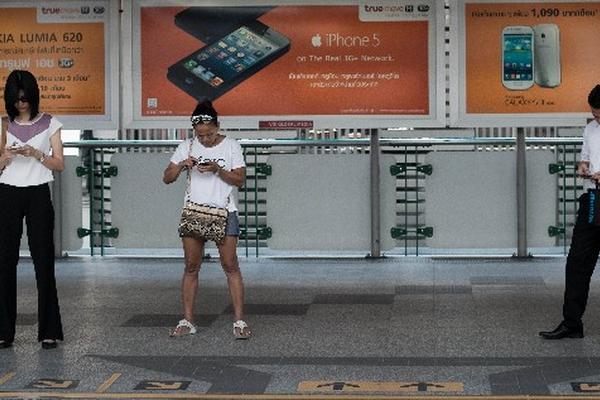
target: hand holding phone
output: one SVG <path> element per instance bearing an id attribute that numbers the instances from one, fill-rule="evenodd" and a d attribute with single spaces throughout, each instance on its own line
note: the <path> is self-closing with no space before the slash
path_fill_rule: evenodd
<path id="1" fill-rule="evenodd" d="M 589 162 L 587 161 L 583 161 L 579 163 L 576 170 L 576 175 L 580 177 L 584 177 L 588 175 L 589 175 Z"/>
<path id="2" fill-rule="evenodd" d="M 213 173 L 217 172 L 219 168 L 218 164 L 215 162 L 207 161 L 203 161 L 198 163 L 198 171 L 202 173 L 212 172 Z"/>
<path id="3" fill-rule="evenodd" d="M 11 144 L 12 145 L 5 147 L 9 150 L 13 152 L 17 152 L 22 149 L 22 145 L 21 145 L 16 141 Z"/>
<path id="4" fill-rule="evenodd" d="M 26 157 L 37 157 L 37 155 L 39 151 L 35 148 L 32 146 L 28 144 L 24 144 L 21 146 L 15 151 L 16 153 Z"/>
<path id="5" fill-rule="evenodd" d="M 582 179 L 587 179 L 597 182 L 595 183 L 600 183 L 600 172 L 596 172 L 598 173 L 590 174 L 577 174 L 577 178 L 578 177 Z"/>
<path id="6" fill-rule="evenodd" d="M 189 157 L 178 164 L 182 167 L 182 169 L 188 170 L 194 167 L 197 163 L 197 159 L 193 158 L 194 157 Z"/>

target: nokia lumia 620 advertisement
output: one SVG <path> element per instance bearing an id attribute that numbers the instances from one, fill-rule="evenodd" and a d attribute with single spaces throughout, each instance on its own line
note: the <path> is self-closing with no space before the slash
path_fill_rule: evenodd
<path id="1" fill-rule="evenodd" d="M 248 21 L 234 31 L 180 60 L 169 68 L 167 76 L 169 80 L 197 100 L 206 99 L 214 100 L 277 59 L 287 52 L 290 47 L 290 42 L 287 37 L 258 21 Z"/>

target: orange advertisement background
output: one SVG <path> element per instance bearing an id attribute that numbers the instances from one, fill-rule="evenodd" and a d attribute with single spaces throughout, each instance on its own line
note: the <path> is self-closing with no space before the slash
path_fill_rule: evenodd
<path id="1" fill-rule="evenodd" d="M 14 38 L 14 43 L 0 43 L 0 56 L 3 60 L 14 59 L 31 59 L 29 70 L 38 78 L 42 98 L 40 104 L 41 110 L 57 115 L 105 115 L 105 68 L 104 23 L 37 23 L 36 18 L 36 8 L 0 8 L 0 20 L 1 32 L 5 34 L 12 34 Z M 64 46 L 84 48 L 81 54 L 41 54 L 37 50 L 33 53 L 27 52 L 23 54 L 6 54 L 2 51 L 6 49 L 22 48 L 26 50 L 33 47 L 48 48 L 53 45 L 60 47 Z M 33 35 L 37 33 L 54 33 L 58 41 L 46 42 L 21 43 L 20 35 Z M 81 33 L 83 38 L 82 42 L 63 42 L 63 36 L 65 32 Z M 49 68 L 42 68 L 36 67 L 35 59 L 52 59 L 55 67 Z M 69 58 L 73 60 L 73 67 L 61 69 L 57 65 L 60 58 Z M 5 80 L 11 70 L 2 69 L 0 78 L 3 92 Z M 49 99 L 42 96 L 64 94 L 69 95 L 71 99 Z M 87 76 L 87 80 L 73 81 L 74 75 Z M 72 77 L 70 82 L 57 80 L 67 76 Z M 64 86 L 64 90 L 57 90 L 56 86 Z"/>
<path id="2" fill-rule="evenodd" d="M 600 36 L 600 3 L 555 3 L 546 2 L 542 3 L 465 4 L 466 62 L 466 113 L 504 113 L 508 114 L 527 113 L 549 113 L 588 112 L 587 96 L 589 92 L 600 80 L 600 54 L 598 47 Z M 560 34 L 561 84 L 555 88 L 543 88 L 534 84 L 531 88 L 524 90 L 509 90 L 502 85 L 502 70 L 501 37 L 503 28 L 512 25 L 532 26 L 549 22 L 558 25 Z M 530 13 L 528 17 L 474 17 L 472 13 L 483 12 L 514 12 L 519 10 Z M 534 18 L 531 14 L 531 8 L 558 8 L 561 12 L 561 17 L 552 17 Z M 563 10 L 582 10 L 597 10 L 597 17 L 562 17 Z M 519 96 L 520 94 L 533 103 L 519 106 L 505 104 L 508 96 Z M 538 104 L 534 104 L 532 100 L 538 100 Z"/>
<path id="3" fill-rule="evenodd" d="M 359 22 L 357 7 L 304 6 L 300 7 L 280 6 L 263 15 L 259 20 L 289 38 L 291 43 L 289 51 L 214 101 L 215 106 L 223 115 L 339 115 L 346 109 L 364 109 L 369 111 L 356 114 L 400 114 L 429 115 L 428 23 L 424 21 L 408 22 Z M 166 78 L 168 67 L 204 46 L 202 42 L 175 26 L 174 17 L 182 8 L 144 7 L 141 11 L 141 29 L 142 115 L 168 115 L 189 116 L 197 101 Z M 306 81 L 289 80 L 289 73 L 312 73 L 317 72 L 351 73 L 364 72 L 384 73 L 398 72 L 401 79 L 381 82 L 377 88 L 309 88 Z M 366 36 L 378 33 L 382 43 L 378 48 L 356 49 L 314 48 L 310 45 L 312 36 L 318 33 L 322 36 L 329 32 L 337 32 L 341 35 Z M 363 62 L 297 63 L 297 56 L 318 55 L 392 55 L 396 61 L 383 63 Z M 145 105 L 148 98 L 158 98 L 158 107 L 151 112 Z"/>

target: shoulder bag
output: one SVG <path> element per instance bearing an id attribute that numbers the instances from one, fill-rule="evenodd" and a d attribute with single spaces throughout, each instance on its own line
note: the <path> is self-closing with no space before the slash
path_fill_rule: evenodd
<path id="1" fill-rule="evenodd" d="M 209 241 L 213 241 L 217 244 L 221 244 L 224 240 L 226 233 L 226 229 L 228 214 L 227 208 L 216 207 L 208 205 L 195 203 L 190 200 L 191 186 L 191 172 L 188 168 L 187 175 L 186 202 L 183 208 L 178 230 L 180 237 L 192 237 Z M 191 139 L 188 158 L 191 156 L 194 139 Z"/>

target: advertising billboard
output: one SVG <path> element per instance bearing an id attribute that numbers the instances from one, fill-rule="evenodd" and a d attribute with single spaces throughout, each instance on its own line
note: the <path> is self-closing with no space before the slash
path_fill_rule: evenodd
<path id="1" fill-rule="evenodd" d="M 68 129 L 116 128 L 118 124 L 118 21 L 115 17 L 118 11 L 113 1 L 38 1 L 4 2 L 0 3 L 0 96 L 3 96 L 4 84 L 9 73 L 14 69 L 29 70 L 36 76 L 40 90 L 40 109 L 57 116 Z"/>
<path id="2" fill-rule="evenodd" d="M 341 127 L 444 126 L 442 77 L 438 76 L 442 38 L 437 29 L 444 24 L 439 2 L 430 0 L 410 1 L 392 1 L 388 0 L 329 2 L 218 2 L 165 2 L 134 0 L 131 12 L 132 46 L 131 50 L 132 76 L 123 80 L 131 99 L 127 122 L 133 127 L 187 127 L 189 115 L 198 101 L 205 99 L 213 101 L 226 126 L 251 129 L 266 126 Z"/>
<path id="3" fill-rule="evenodd" d="M 584 125 L 589 113 L 587 98 L 589 91 L 600 82 L 600 54 L 595 50 L 600 33 L 600 2 L 584 1 L 533 1 L 529 2 L 460 0 L 453 4 L 453 19 L 458 29 L 453 37 L 451 87 L 452 124 L 460 126 L 529 126 Z"/>

